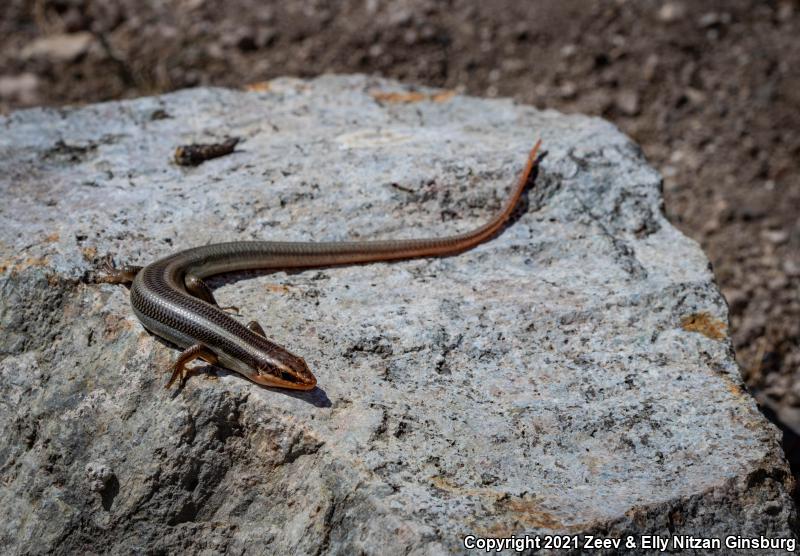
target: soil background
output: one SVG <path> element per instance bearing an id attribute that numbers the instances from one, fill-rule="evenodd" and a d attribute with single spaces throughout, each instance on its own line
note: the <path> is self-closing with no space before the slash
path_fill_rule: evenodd
<path id="1" fill-rule="evenodd" d="M 39 105 L 56 106 L 154 94 L 197 85 L 241 86 L 285 75 L 308 77 L 330 72 L 375 74 L 481 96 L 506 96 L 540 107 L 601 116 L 614 122 L 641 145 L 648 159 L 662 172 L 668 219 L 705 247 L 731 309 L 731 334 L 749 388 L 766 414 L 784 430 L 784 446 L 797 478 L 800 474 L 800 171 L 800 0 L 659 1 L 651 0 L 542 0 L 530 3 L 513 0 L 372 0 L 263 2 L 256 0 L 1 0 L 0 5 L 0 112 Z"/>

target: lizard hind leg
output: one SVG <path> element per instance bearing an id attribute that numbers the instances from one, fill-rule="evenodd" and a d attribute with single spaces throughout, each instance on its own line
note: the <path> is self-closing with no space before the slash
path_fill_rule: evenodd
<path id="1" fill-rule="evenodd" d="M 253 320 L 248 323 L 245 327 L 253 332 L 265 338 L 266 338 L 266 334 L 263 328 L 257 321 Z"/>
<path id="2" fill-rule="evenodd" d="M 195 344 L 182 352 L 178 357 L 172 367 L 171 377 L 165 386 L 167 390 L 179 378 L 182 386 L 190 371 L 186 366 L 194 360 L 201 359 L 212 364 L 216 364 L 218 360 L 215 354 L 205 346 L 201 344 Z"/>
<path id="3" fill-rule="evenodd" d="M 189 274 L 184 277 L 184 284 L 188 293 L 219 308 L 224 311 L 238 313 L 239 311 L 237 307 L 233 306 L 220 307 L 213 294 L 211 288 L 200 278 L 194 275 Z"/>
<path id="4" fill-rule="evenodd" d="M 187 274 L 184 279 L 184 284 L 188 293 L 195 297 L 196 297 L 213 305 L 218 306 L 218 304 L 211 290 L 205 282 L 200 278 L 191 274 Z"/>
<path id="5" fill-rule="evenodd" d="M 97 283 L 121 284 L 130 285 L 139 271 L 143 268 L 142 266 L 128 265 L 117 267 L 110 255 L 103 259 L 98 268 L 99 272 L 95 275 L 94 280 Z"/>

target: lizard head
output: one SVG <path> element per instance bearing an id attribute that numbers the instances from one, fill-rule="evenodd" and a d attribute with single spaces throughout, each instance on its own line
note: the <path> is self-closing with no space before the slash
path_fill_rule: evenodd
<path id="1" fill-rule="evenodd" d="M 303 358 L 281 349 L 280 351 L 271 353 L 265 357 L 259 358 L 253 372 L 247 376 L 252 381 L 265 386 L 299 390 L 310 390 L 316 387 L 317 379 L 310 370 Z"/>
<path id="2" fill-rule="evenodd" d="M 261 335 L 253 334 L 242 351 L 246 353 L 228 354 L 220 358 L 220 362 L 225 366 L 243 375 L 253 382 L 264 386 L 298 390 L 313 390 L 318 382 L 303 358 L 293 354 L 284 348 L 268 340 Z"/>
<path id="3" fill-rule="evenodd" d="M 226 347 L 217 353 L 221 366 L 237 372 L 252 381 L 263 386 L 297 390 L 313 390 L 316 386 L 317 380 L 302 357 L 297 356 L 266 338 L 261 332 L 256 332 L 245 328 L 239 331 L 238 341 L 229 343 Z"/>

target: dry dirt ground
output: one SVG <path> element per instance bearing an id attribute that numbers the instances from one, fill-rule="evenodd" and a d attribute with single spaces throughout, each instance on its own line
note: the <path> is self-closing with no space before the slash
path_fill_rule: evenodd
<path id="1" fill-rule="evenodd" d="M 311 76 L 326 72 L 364 72 L 485 96 L 509 96 L 541 108 L 598 115 L 610 119 L 641 144 L 648 158 L 663 174 L 668 218 L 707 250 L 731 310 L 733 343 L 749 387 L 771 417 L 784 428 L 789 459 L 800 464 L 796 431 L 800 433 L 800 90 L 800 0 L 657 1 L 653 0 L 541 0 L 536 2 L 461 0 L 440 1 L 414 0 L 304 1 L 212 0 L 3 0 L 0 4 L 0 108 L 2 112 L 35 105 L 62 105 L 152 94 L 202 84 L 238 86 L 284 75 Z"/>

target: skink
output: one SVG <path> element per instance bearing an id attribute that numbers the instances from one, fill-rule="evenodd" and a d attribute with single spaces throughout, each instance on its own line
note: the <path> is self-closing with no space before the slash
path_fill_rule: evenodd
<path id="1" fill-rule="evenodd" d="M 198 359 L 233 370 L 260 385 L 299 390 L 312 390 L 318 381 L 303 359 L 268 339 L 260 325 L 254 321 L 245 326 L 220 308 L 203 280 L 212 275 L 250 269 L 297 269 L 451 255 L 470 249 L 493 236 L 509 218 L 529 181 L 538 161 L 539 140 L 530 153 L 524 171 L 499 213 L 486 224 L 466 233 L 438 238 L 344 242 L 293 242 L 247 241 L 214 244 L 189 249 L 170 255 L 144 267 L 127 267 L 109 270 L 106 281 L 115 283 L 132 282 L 130 298 L 133 311 L 147 330 L 184 349 L 175 362 L 167 388 L 178 379 L 185 380 L 188 362 Z"/>

